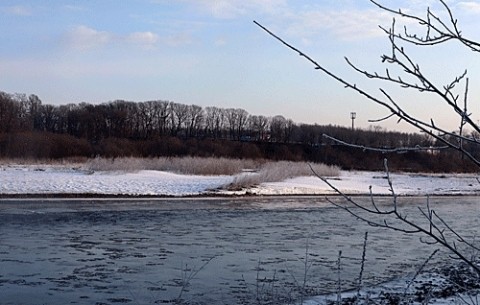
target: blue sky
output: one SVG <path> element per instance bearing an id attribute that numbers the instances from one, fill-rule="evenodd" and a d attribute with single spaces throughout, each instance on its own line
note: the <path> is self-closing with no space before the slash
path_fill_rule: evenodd
<path id="1" fill-rule="evenodd" d="M 298 122 L 342 125 L 349 126 L 349 112 L 357 111 L 357 126 L 367 128 L 371 125 L 366 121 L 384 116 L 386 111 L 354 94 L 320 73 L 304 60 L 278 43 L 253 24 L 252 20 L 257 20 L 316 59 L 320 63 L 345 78 L 376 92 L 380 86 L 364 80 L 348 68 L 344 60 L 345 55 L 363 68 L 381 72 L 386 68 L 380 64 L 380 55 L 389 50 L 386 38 L 378 28 L 379 24 L 389 26 L 392 16 L 377 9 L 368 0 L 176 0 L 97 0 L 73 1 L 1 0 L 0 10 L 0 91 L 37 94 L 45 104 L 90 103 L 101 103 L 119 99 L 142 101 L 159 99 L 195 105 L 243 108 L 250 113 L 271 116 L 279 114 Z M 437 49 L 411 48 L 411 53 L 428 73 L 442 84 L 447 82 L 468 67 L 471 84 L 479 83 L 480 58 L 452 43 Z M 448 116 L 448 110 L 436 101 L 427 97 L 394 90 L 406 107 L 425 117 L 431 117 L 452 129 L 459 125 Z M 480 1 L 448 1 L 466 35 L 479 39 Z M 424 13 L 428 4 L 438 9 L 438 1 L 407 0 L 403 1 L 382 0 L 383 5 Z M 478 88 L 470 88 L 473 115 L 477 120 L 480 105 L 474 105 L 476 96 L 480 96 Z M 404 126 L 392 120 L 378 125 L 388 129 L 406 130 Z"/>

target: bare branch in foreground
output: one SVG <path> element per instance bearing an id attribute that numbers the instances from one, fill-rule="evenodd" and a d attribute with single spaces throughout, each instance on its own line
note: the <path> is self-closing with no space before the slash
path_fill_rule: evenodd
<path id="1" fill-rule="evenodd" d="M 374 122 L 382 121 L 395 117 L 434 139 L 438 142 L 435 147 L 417 147 L 377 148 L 351 144 L 327 135 L 323 136 L 336 143 L 360 149 L 385 153 L 397 153 L 422 150 L 429 151 L 449 148 L 454 149 L 480 169 L 480 142 L 478 138 L 480 131 L 479 123 L 474 121 L 468 107 L 468 97 L 469 81 L 466 70 L 445 85 L 438 85 L 424 73 L 422 68 L 407 52 L 402 43 L 417 46 L 433 46 L 450 41 L 458 41 L 472 51 L 480 53 L 480 43 L 464 37 L 452 12 L 445 0 L 439 0 L 448 15 L 445 20 L 428 8 L 426 18 L 389 8 L 371 0 L 372 3 L 382 10 L 390 13 L 399 18 L 404 18 L 417 23 L 427 31 L 424 35 L 411 34 L 405 27 L 404 33 L 397 33 L 395 17 L 390 28 L 382 28 L 389 41 L 391 52 L 381 57 L 383 63 L 399 71 L 399 75 L 394 74 L 392 69 L 386 68 L 384 73 L 369 72 L 358 67 L 346 58 L 347 64 L 355 71 L 367 79 L 371 79 L 407 90 L 412 90 L 432 97 L 450 110 L 452 121 L 460 123 L 456 132 L 435 122 L 434 118 L 425 119 L 412 112 L 408 112 L 402 105 L 400 100 L 381 86 L 376 95 L 330 71 L 304 52 L 284 40 L 256 21 L 254 23 L 285 46 L 298 54 L 312 64 L 316 70 L 321 71 L 341 85 L 385 109 L 388 113 L 383 118 Z M 325 199 L 358 219 L 372 226 L 409 234 L 418 235 L 423 243 L 431 245 L 439 245 L 446 249 L 456 258 L 464 262 L 480 276 L 480 266 L 467 255 L 468 251 L 480 251 L 473 243 L 469 242 L 439 215 L 430 205 L 430 198 L 427 197 L 426 207 L 418 209 L 420 220 L 410 219 L 401 210 L 388 167 L 386 159 L 384 165 L 392 203 L 384 209 L 377 203 L 370 186 L 370 203 L 363 203 L 343 192 L 324 177 L 319 176 L 312 168 L 314 175 L 324 182 L 339 196 L 341 203 L 330 198 Z M 472 136 L 465 136 L 465 130 L 472 130 Z M 465 84 L 464 89 L 460 88 Z"/>
<path id="2" fill-rule="evenodd" d="M 361 145 L 351 144 L 331 136 L 324 134 L 321 135 L 325 138 L 331 140 L 338 144 L 360 149 L 364 151 L 372 151 L 384 153 L 403 153 L 415 151 L 426 151 L 430 152 L 442 150 L 450 148 L 448 146 L 434 147 L 424 147 L 420 146 L 412 147 L 404 147 L 384 148 L 380 148 L 372 147 Z"/>
<path id="3" fill-rule="evenodd" d="M 325 178 L 318 175 L 312 170 L 313 174 L 323 181 L 339 195 L 344 199 L 345 204 L 340 204 L 334 201 L 330 198 L 325 198 L 331 204 L 342 209 L 358 219 L 374 227 L 378 227 L 407 234 L 415 234 L 420 235 L 421 241 L 426 244 L 439 245 L 447 249 L 459 259 L 468 264 L 476 273 L 480 275 L 480 267 L 474 261 L 467 257 L 463 250 L 458 247 L 457 243 L 461 244 L 471 249 L 480 250 L 471 243 L 467 241 L 454 229 L 443 220 L 434 210 L 430 208 L 428 198 L 427 201 L 427 210 L 419 209 L 426 223 L 418 223 L 407 218 L 407 216 L 402 214 L 398 208 L 397 199 L 390 176 L 386 159 L 385 161 L 385 170 L 387 175 L 387 179 L 392 196 L 392 204 L 390 208 L 386 210 L 379 210 L 378 206 L 375 202 L 375 198 L 371 195 L 372 208 L 369 208 L 343 193 Z M 446 234 L 447 232 L 457 238 L 455 240 L 450 239 Z M 422 239 L 426 237 L 429 239 Z"/>
<path id="4" fill-rule="evenodd" d="M 333 73 L 321 65 L 304 52 L 295 47 L 284 40 L 259 23 L 255 21 L 253 22 L 288 48 L 294 51 L 314 65 L 314 68 L 321 71 L 341 84 L 345 87 L 353 90 L 360 95 L 377 104 L 383 107 L 391 113 L 388 117 L 394 116 L 435 139 L 440 143 L 458 151 L 480 168 L 480 160 L 470 152 L 466 150 L 464 146 L 460 144 L 460 138 L 464 142 L 468 142 L 476 145 L 480 145 L 477 139 L 468 137 L 449 131 L 434 123 L 433 119 L 426 121 L 418 118 L 404 110 L 394 98 L 383 89 L 379 89 L 384 96 L 385 100 L 376 97 L 354 84 L 347 81 Z M 415 84 L 409 83 L 400 78 L 396 79 L 389 75 L 388 70 L 386 77 L 360 70 L 347 59 L 347 63 L 355 70 L 368 78 L 377 78 L 398 84 L 404 88 L 413 88 L 422 92 L 429 91 L 437 96 L 453 109 L 454 113 L 464 118 L 462 122 L 480 133 L 480 127 L 468 116 L 464 115 L 464 110 L 458 105 L 456 96 L 451 91 L 457 83 L 464 79 L 465 74 L 457 77 L 443 89 L 439 89 L 422 74 L 418 65 L 414 63 L 401 47 L 396 44 L 393 29 L 388 36 L 392 45 L 392 56 L 383 55 L 384 62 L 397 64 L 408 74 L 418 79 L 421 84 Z"/>
<path id="5" fill-rule="evenodd" d="M 412 44 L 424 46 L 428 45 L 432 46 L 444 43 L 450 40 L 456 40 L 468 47 L 471 50 L 475 52 L 480 52 L 480 43 L 478 42 L 464 37 L 458 27 L 458 22 L 453 15 L 453 13 L 450 8 L 444 0 L 439 0 L 446 11 L 448 15 L 448 21 L 444 21 L 429 9 L 428 8 L 426 19 L 412 14 L 405 13 L 403 10 L 395 10 L 380 4 L 377 1 L 369 0 L 380 9 L 401 17 L 415 21 L 425 28 L 426 34 L 422 36 L 408 33 L 407 28 L 404 29 L 404 34 L 397 34 L 396 37 Z M 388 30 L 381 28 L 385 31 L 388 32 Z"/>

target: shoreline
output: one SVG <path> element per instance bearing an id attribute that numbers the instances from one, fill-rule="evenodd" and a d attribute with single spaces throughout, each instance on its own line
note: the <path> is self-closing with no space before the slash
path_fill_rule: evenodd
<path id="1" fill-rule="evenodd" d="M 39 194 L 19 193 L 17 194 L 0 194 L 0 201 L 13 200 L 47 200 L 51 199 L 82 200 L 194 200 L 199 199 L 206 200 L 210 199 L 214 200 L 221 199 L 251 199 L 260 198 L 264 199 L 273 198 L 277 199 L 282 197 L 290 199 L 299 198 L 329 198 L 353 197 L 358 198 L 362 197 L 369 198 L 385 198 L 392 197 L 392 195 L 384 194 L 351 193 L 339 194 L 267 194 L 269 195 L 251 193 L 243 194 L 216 194 L 212 193 L 185 195 L 168 195 L 128 194 L 109 194 L 87 193 L 49 193 Z M 480 197 L 480 193 L 474 193 L 470 194 L 466 193 L 454 194 L 404 194 L 396 195 L 397 198 L 437 198 L 460 197 Z"/>

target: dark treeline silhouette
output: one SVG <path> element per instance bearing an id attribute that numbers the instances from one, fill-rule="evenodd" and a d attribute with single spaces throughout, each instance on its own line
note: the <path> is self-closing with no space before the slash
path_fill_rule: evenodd
<path id="1" fill-rule="evenodd" d="M 388 132 L 378 127 L 365 130 L 326 125 L 296 124 L 291 120 L 279 115 L 271 117 L 252 115 L 242 109 L 210 107 L 203 108 L 196 105 L 186 105 L 162 100 L 138 102 L 119 100 L 98 105 L 84 103 L 55 106 L 42 103 L 38 96 L 0 92 L 0 158 L 38 158 L 51 159 L 73 157 L 120 157 L 124 156 L 141 157 L 176 156 L 209 156 L 240 158 L 259 158 L 281 160 L 311 161 L 337 165 L 345 169 L 382 170 L 383 158 L 388 157 L 392 169 L 414 171 L 468 171 L 472 168 L 468 161 L 462 160 L 459 154 L 449 150 L 435 151 L 412 151 L 401 154 L 397 153 L 365 152 L 355 148 L 343 145 L 321 135 L 325 134 L 352 144 L 380 148 L 403 147 L 432 147 L 436 145 L 432 138 L 421 134 L 394 132 Z"/>

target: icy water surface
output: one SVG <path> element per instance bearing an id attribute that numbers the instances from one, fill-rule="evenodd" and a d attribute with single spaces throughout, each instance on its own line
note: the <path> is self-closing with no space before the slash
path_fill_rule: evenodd
<path id="1" fill-rule="evenodd" d="M 256 304 L 256 299 L 270 294 L 287 299 L 298 295 L 304 281 L 305 266 L 308 266 L 305 289 L 306 293 L 312 295 L 334 291 L 338 280 L 337 263 L 339 251 L 342 251 L 340 276 L 344 290 L 352 286 L 358 275 L 364 234 L 369 231 L 366 266 L 364 272 L 365 280 L 370 283 L 378 283 L 413 270 L 436 248 L 420 244 L 417 238 L 366 226 L 341 210 L 330 205 L 322 198 L 276 198 L 128 200 L 0 200 L 0 304 L 174 304 L 180 300 L 188 304 Z M 464 234 L 474 236 L 478 230 L 479 197 L 430 198 L 430 205 Z M 401 198 L 402 209 L 413 216 L 426 199 L 420 198 Z M 388 198 L 377 198 L 379 202 L 388 203 Z M 368 203 L 368 198 L 357 198 Z"/>

